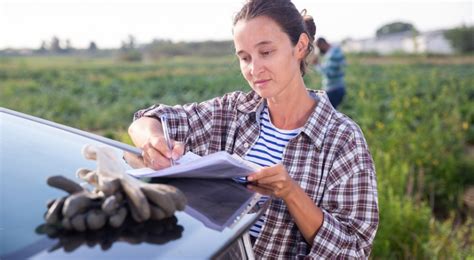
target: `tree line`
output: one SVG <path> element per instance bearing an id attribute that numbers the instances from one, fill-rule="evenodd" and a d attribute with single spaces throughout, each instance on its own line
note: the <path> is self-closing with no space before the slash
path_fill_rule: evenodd
<path id="1" fill-rule="evenodd" d="M 147 44 L 137 44 L 136 36 L 130 35 L 125 39 L 121 41 L 120 49 L 100 49 L 95 41 L 90 41 L 87 49 L 81 49 L 75 48 L 69 39 L 61 39 L 54 35 L 49 41 L 43 40 L 38 48 L 32 52 L 41 55 L 84 54 L 88 54 L 104 56 L 114 55 L 120 60 L 133 62 L 144 60 L 158 60 L 169 57 L 178 56 L 203 56 L 212 57 L 232 54 L 234 50 L 232 41 L 214 41 L 192 42 L 174 42 L 164 39 L 156 39 Z M 458 53 L 463 54 L 474 52 L 474 26 L 468 26 L 464 25 L 459 27 L 450 29 L 444 31 L 444 35 Z M 398 21 L 386 24 L 378 28 L 376 32 L 376 37 L 381 37 L 395 33 L 406 32 L 412 32 L 415 36 L 419 31 L 412 24 Z"/>
<path id="2" fill-rule="evenodd" d="M 36 51 L 39 53 L 68 53 L 72 52 L 77 49 L 72 46 L 72 42 L 68 39 L 63 40 L 55 36 L 53 36 L 49 42 L 44 40 L 41 43 L 40 47 Z M 90 41 L 87 51 L 94 52 L 98 50 L 98 46 L 97 45 L 94 41 Z"/>

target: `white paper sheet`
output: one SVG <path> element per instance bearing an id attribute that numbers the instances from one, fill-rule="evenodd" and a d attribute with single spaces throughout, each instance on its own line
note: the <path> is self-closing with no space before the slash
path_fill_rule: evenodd
<path id="1" fill-rule="evenodd" d="M 199 178 L 231 178 L 247 176 L 261 168 L 260 166 L 245 160 L 236 155 L 231 155 L 224 151 L 222 151 L 201 157 L 193 153 L 186 153 L 181 159 L 177 161 L 177 165 L 157 171 L 150 168 L 145 168 L 128 170 L 127 173 L 133 176 L 141 178 L 148 177 L 176 177 Z"/>

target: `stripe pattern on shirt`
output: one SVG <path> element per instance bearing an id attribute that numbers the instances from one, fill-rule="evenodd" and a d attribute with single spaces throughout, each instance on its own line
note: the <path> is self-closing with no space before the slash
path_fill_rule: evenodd
<path id="1" fill-rule="evenodd" d="M 301 128 L 290 130 L 284 130 L 276 128 L 272 123 L 269 115 L 268 108 L 265 106 L 260 115 L 260 134 L 255 144 L 248 151 L 244 159 L 265 167 L 276 165 L 282 161 L 284 149 L 290 140 L 298 135 L 301 130 Z M 250 229 L 249 234 L 254 237 L 258 237 L 265 220 L 265 215 L 264 213 Z M 263 204 L 269 197 L 263 195 L 258 204 Z"/>

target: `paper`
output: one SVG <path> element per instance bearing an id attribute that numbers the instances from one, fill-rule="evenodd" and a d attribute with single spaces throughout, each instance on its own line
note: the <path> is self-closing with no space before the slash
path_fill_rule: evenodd
<path id="1" fill-rule="evenodd" d="M 128 170 L 127 173 L 135 177 L 143 178 L 148 177 L 176 177 L 199 178 L 231 178 L 247 176 L 261 168 L 261 167 L 253 163 L 244 160 L 236 155 L 231 155 L 224 151 L 222 151 L 201 157 L 193 153 L 187 152 L 182 158 L 178 160 L 176 165 L 171 167 L 156 171 L 150 168 L 145 168 Z"/>

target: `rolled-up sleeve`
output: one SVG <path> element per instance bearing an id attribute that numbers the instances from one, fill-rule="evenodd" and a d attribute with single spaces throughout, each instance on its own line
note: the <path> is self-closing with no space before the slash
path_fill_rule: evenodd
<path id="1" fill-rule="evenodd" d="M 160 104 L 158 105 L 154 105 L 148 108 L 137 111 L 134 115 L 134 121 L 142 117 L 150 117 L 159 120 L 161 115 L 166 115 L 168 119 L 169 128 L 170 132 L 170 137 L 175 140 L 182 142 L 185 142 L 188 137 L 189 129 L 190 127 L 189 120 L 192 116 L 191 112 L 193 110 L 188 108 L 187 110 L 185 106 L 169 106 Z M 196 104 L 192 104 L 188 107 L 196 106 Z"/>
<path id="2" fill-rule="evenodd" d="M 150 117 L 158 119 L 159 121 L 160 115 L 167 115 L 170 137 L 174 140 L 185 143 L 186 151 L 192 151 L 200 155 L 204 155 L 207 150 L 212 128 L 215 125 L 214 112 L 219 101 L 216 99 L 200 103 L 194 103 L 183 105 L 170 106 L 159 104 L 136 112 L 134 115 L 135 120 L 141 117 Z"/>
<path id="3" fill-rule="evenodd" d="M 324 217 L 323 223 L 313 241 L 311 254 L 319 257 L 328 258 L 340 257 L 345 258 L 368 258 L 371 250 L 373 240 L 375 236 L 379 220 L 378 213 L 377 196 L 374 172 L 368 171 L 364 171 L 356 174 L 327 191 L 326 198 L 322 206 Z"/>
<path id="4" fill-rule="evenodd" d="M 232 92 L 220 97 L 199 103 L 193 103 L 182 105 L 171 106 L 159 104 L 137 111 L 134 115 L 134 120 L 143 117 L 151 117 L 159 120 L 160 115 L 167 115 L 171 139 L 186 143 L 186 151 L 190 150 L 200 155 L 204 154 L 208 151 L 209 141 L 213 133 L 212 129 L 225 129 L 229 123 L 229 119 L 234 112 L 237 104 L 237 100 L 245 94 L 239 92 Z"/>
<path id="5" fill-rule="evenodd" d="M 363 136 L 360 129 L 356 129 L 350 136 L 349 140 L 341 148 L 329 174 L 326 184 L 327 188 L 320 206 L 324 216 L 323 222 L 314 239 L 309 253 L 314 256 L 326 258 L 368 258 L 370 253 L 378 225 L 379 219 L 376 178 L 374 165 Z"/>

